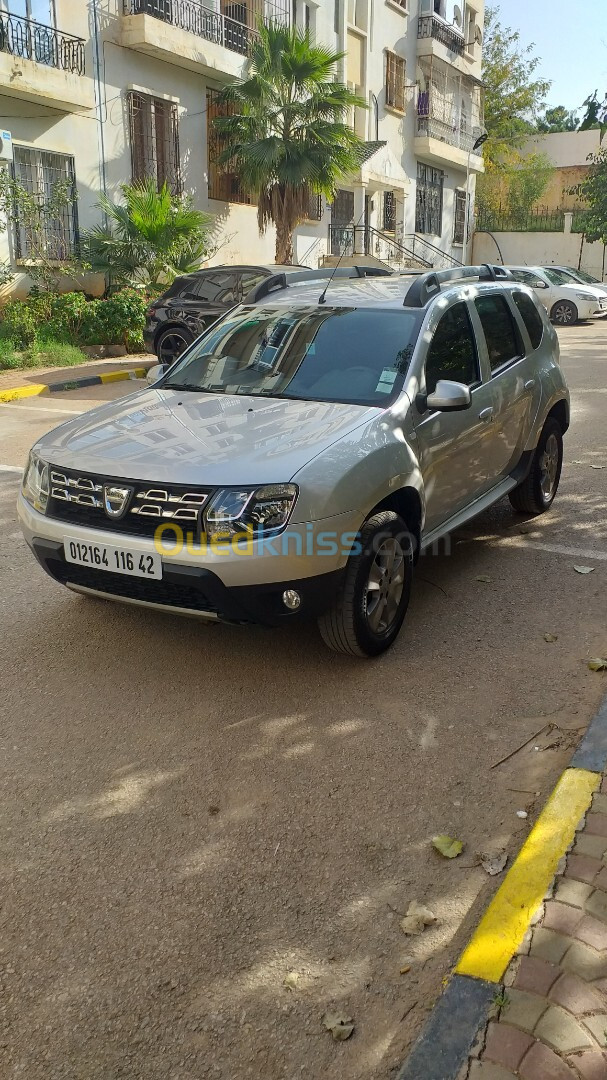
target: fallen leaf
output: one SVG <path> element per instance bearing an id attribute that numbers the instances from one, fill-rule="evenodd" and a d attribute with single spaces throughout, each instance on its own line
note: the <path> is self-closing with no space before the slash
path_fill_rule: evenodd
<path id="1" fill-rule="evenodd" d="M 439 835 L 432 838 L 432 846 L 442 855 L 446 858 L 451 859 L 457 857 L 463 850 L 463 843 L 458 840 L 445 835 Z"/>
<path id="2" fill-rule="evenodd" d="M 403 975 L 407 973 L 411 970 L 411 965 L 406 965 L 400 968 L 400 974 Z"/>
<path id="3" fill-rule="evenodd" d="M 574 565 L 574 569 L 577 573 L 585 575 L 585 574 L 589 574 L 593 572 L 595 568 L 594 567 L 590 567 L 578 565 Z"/>
<path id="4" fill-rule="evenodd" d="M 418 935 L 422 933 L 426 927 L 434 924 L 438 920 L 433 912 L 425 906 L 419 904 L 415 901 L 411 901 L 407 910 L 407 915 L 400 921 L 400 927 L 403 932 L 408 935 Z"/>
<path id="5" fill-rule="evenodd" d="M 597 470 L 604 469 L 607 467 L 606 465 L 602 465 L 592 464 L 591 463 L 590 468 Z"/>
<path id="6" fill-rule="evenodd" d="M 588 661 L 588 668 L 593 671 L 607 671 L 607 658 L 593 658 Z"/>
<path id="7" fill-rule="evenodd" d="M 490 583 L 492 579 L 487 575 L 480 575 L 475 578 L 479 582 L 486 583 Z"/>
<path id="8" fill-rule="evenodd" d="M 507 853 L 503 851 L 498 851 L 491 853 L 479 853 L 479 857 L 483 868 L 489 875 L 494 876 L 502 872 L 506 865 L 508 857 Z"/>
<path id="9" fill-rule="evenodd" d="M 334 1040 L 339 1041 L 345 1041 L 351 1036 L 354 1030 L 354 1024 L 352 1018 L 337 1012 L 331 1011 L 326 1011 L 322 1018 L 322 1023 L 326 1030 L 331 1032 Z"/>
<path id="10" fill-rule="evenodd" d="M 558 639 L 558 635 L 555 635 L 550 633 L 546 633 L 542 636 L 544 636 L 544 640 L 549 643 L 552 643 L 557 641 Z"/>
<path id="11" fill-rule="evenodd" d="M 298 989 L 299 985 L 299 974 L 294 971 L 290 971 L 286 976 L 283 982 L 283 986 L 290 990 L 294 990 Z"/>

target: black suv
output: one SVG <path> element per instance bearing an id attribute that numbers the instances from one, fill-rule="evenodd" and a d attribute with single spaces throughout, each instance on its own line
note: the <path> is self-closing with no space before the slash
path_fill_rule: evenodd
<path id="1" fill-rule="evenodd" d="M 236 304 L 240 303 L 265 279 L 276 274 L 302 270 L 308 267 L 270 265 L 264 266 L 244 265 L 220 266 L 209 268 L 176 278 L 168 290 L 148 307 L 144 338 L 147 350 L 156 353 L 160 362 L 166 364 L 172 363 L 190 343 L 219 317 Z"/>

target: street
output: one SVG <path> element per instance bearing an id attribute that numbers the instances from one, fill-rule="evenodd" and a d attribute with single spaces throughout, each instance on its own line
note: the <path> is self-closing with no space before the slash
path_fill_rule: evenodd
<path id="1" fill-rule="evenodd" d="M 607 676 L 587 670 L 588 657 L 605 656 L 607 593 L 607 328 L 606 321 L 559 330 L 563 365 L 573 395 L 560 492 L 549 515 L 527 522 L 505 500 L 452 539 L 452 553 L 421 558 L 405 627 L 392 650 L 376 661 L 353 661 L 326 651 L 314 627 L 278 631 L 211 625 L 72 595 L 43 574 L 20 536 L 14 504 L 27 451 L 37 437 L 70 416 L 131 392 L 144 383 L 114 383 L 0 405 L 1 620 L 0 793 L 3 826 L 0 843 L 0 1077 L 34 1080 L 151 1080 L 341 1078 L 388 1080 L 404 1057 L 498 881 L 479 867 L 476 853 L 518 848 L 605 692 Z M 432 909 L 438 922 L 416 937 L 405 937 L 398 924 L 412 899 Z M 353 1038 L 335 1043 L 320 1021 L 329 1007 L 354 1020 Z M 430 845 L 437 832 L 457 837 L 466 845 L 459 859 L 445 860 Z"/>

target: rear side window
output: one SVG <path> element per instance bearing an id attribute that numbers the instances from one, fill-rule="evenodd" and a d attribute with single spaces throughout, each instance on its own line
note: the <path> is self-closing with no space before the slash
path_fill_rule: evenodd
<path id="1" fill-rule="evenodd" d="M 425 369 L 426 381 L 426 391 L 429 395 L 434 392 L 437 382 L 442 379 L 454 381 L 470 386 L 479 381 L 479 373 L 475 339 L 465 302 L 457 302 L 440 319 L 427 352 Z"/>
<path id="2" fill-rule="evenodd" d="M 534 350 L 538 348 L 543 337 L 544 325 L 543 321 L 532 299 L 526 294 L 517 290 L 512 293 L 512 298 L 522 318 L 530 338 L 532 346 Z"/>
<path id="3" fill-rule="evenodd" d="M 482 326 L 485 337 L 492 372 L 520 357 L 523 353 L 514 321 L 505 297 L 497 293 L 489 293 L 476 298 L 475 304 Z"/>

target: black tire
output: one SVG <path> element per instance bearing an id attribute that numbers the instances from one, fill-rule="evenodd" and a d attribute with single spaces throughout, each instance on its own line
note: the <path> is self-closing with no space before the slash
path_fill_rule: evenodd
<path id="1" fill-rule="evenodd" d="M 561 473 L 563 456 L 563 438 L 561 426 L 556 419 L 549 417 L 544 425 L 532 461 L 530 470 L 525 480 L 509 493 L 510 502 L 514 509 L 522 513 L 538 515 L 548 510 L 554 499 L 557 491 Z M 548 464 L 548 457 L 554 465 L 553 475 Z M 554 460 L 554 453 L 550 453 L 551 447 L 556 451 L 556 460 Z M 550 478 L 550 485 L 546 482 Z"/>
<path id="2" fill-rule="evenodd" d="M 560 300 L 555 303 L 551 310 L 550 317 L 553 323 L 562 326 L 568 326 L 572 325 L 578 321 L 578 310 L 575 304 L 568 300 Z"/>
<path id="3" fill-rule="evenodd" d="M 156 352 L 159 362 L 167 366 L 171 365 L 194 339 L 190 331 L 183 327 L 179 326 L 174 326 L 161 331 L 156 341 Z"/>
<path id="4" fill-rule="evenodd" d="M 342 586 L 331 608 L 319 617 L 318 624 L 324 642 L 336 652 L 367 658 L 379 655 L 391 646 L 400 631 L 409 602 L 412 577 L 414 540 L 402 518 L 394 512 L 388 511 L 374 514 L 364 524 L 357 538 L 361 548 L 360 553 L 352 554 L 348 561 Z M 376 584 L 372 591 L 369 587 L 371 573 L 380 575 L 381 584 Z M 392 570 L 385 570 L 381 564 L 387 560 L 392 550 L 394 554 Z M 378 599 L 372 610 L 368 610 L 369 594 L 378 592 Z M 384 607 L 378 611 L 385 590 L 389 591 L 383 601 Z M 397 589 L 402 568 L 402 590 Z M 380 616 L 385 609 L 387 614 L 383 624 Z M 390 608 L 395 606 L 395 612 L 390 616 Z M 380 617 L 376 629 L 372 624 Z"/>

